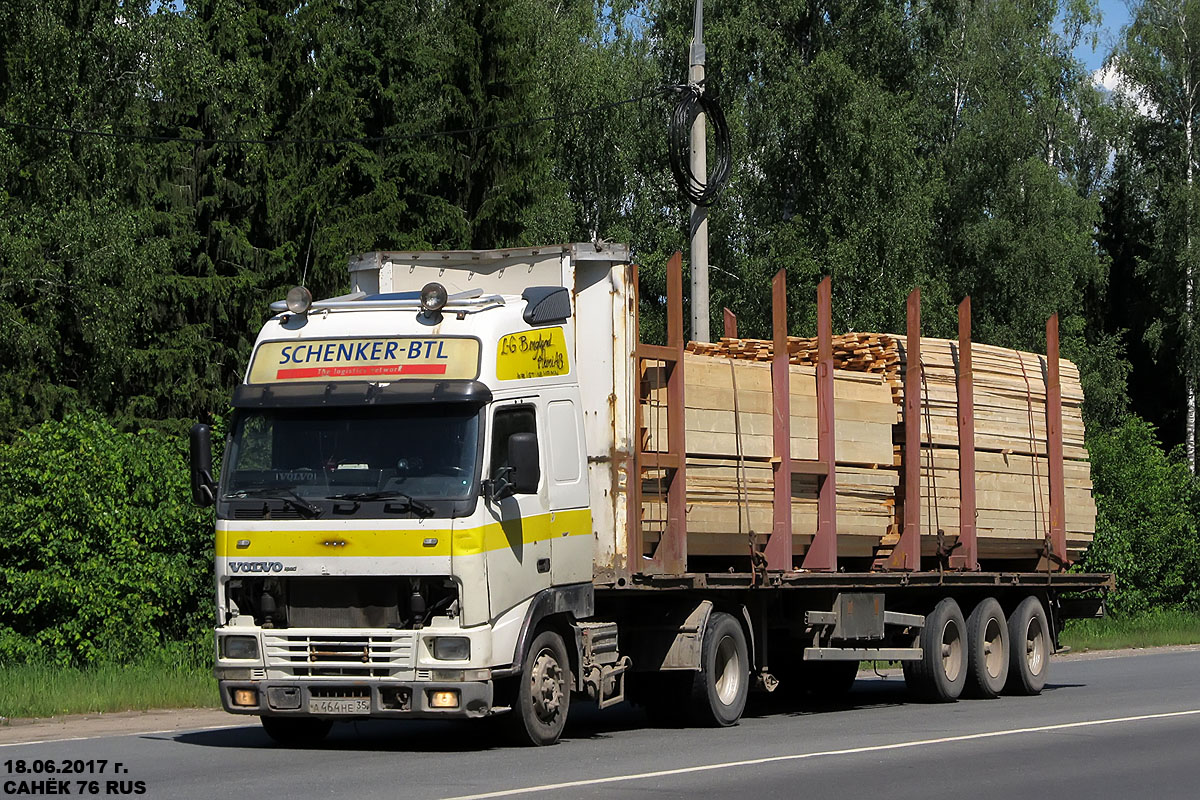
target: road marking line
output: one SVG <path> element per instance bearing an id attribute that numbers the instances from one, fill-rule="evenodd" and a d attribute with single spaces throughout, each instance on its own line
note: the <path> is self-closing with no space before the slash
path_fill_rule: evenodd
<path id="1" fill-rule="evenodd" d="M 826 751 L 776 756 L 600 778 L 580 780 L 452 797 L 445 800 L 478 800 L 629 781 L 725 769 L 823 757 L 877 752 L 1009 736 L 1150 720 L 1155 720 L 1200 715 L 1200 709 L 1066 723 L 979 733 Z"/>
<path id="2" fill-rule="evenodd" d="M 244 724 L 224 724 L 195 728 L 177 728 L 158 730 L 101 734 L 90 736 L 70 737 L 0 743 L 0 748 L 18 746 L 48 744 L 59 742 L 71 742 L 110 738 L 119 738 L 129 736 L 142 736 L 167 733 L 185 733 L 245 727 Z"/>

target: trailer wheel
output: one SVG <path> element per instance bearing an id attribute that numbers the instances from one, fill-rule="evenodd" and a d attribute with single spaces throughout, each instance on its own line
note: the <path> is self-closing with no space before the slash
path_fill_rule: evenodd
<path id="1" fill-rule="evenodd" d="M 952 702 L 962 694 L 967 675 L 966 624 L 957 602 L 951 598 L 943 598 L 927 617 L 919 639 L 923 654 L 921 660 L 904 662 L 903 671 L 908 688 L 919 698 L 928 702 Z"/>
<path id="2" fill-rule="evenodd" d="M 1041 692 L 1046 682 L 1052 649 L 1047 615 L 1041 602 L 1035 596 L 1029 596 L 1022 600 L 1008 620 L 1008 629 L 1010 645 L 1009 674 L 1007 689 L 1013 694 L 1036 695 Z"/>
<path id="3" fill-rule="evenodd" d="M 277 743 L 286 746 L 310 746 L 318 744 L 325 739 L 332 727 L 332 720 L 307 717 L 285 717 L 264 716 L 260 717 L 263 729 L 270 738 Z"/>
<path id="4" fill-rule="evenodd" d="M 1009 636 L 1008 625 L 999 602 L 994 597 L 988 597 L 976 605 L 967 620 L 968 670 L 966 692 L 972 697 L 993 698 L 999 695 L 1006 683 L 1009 666 Z"/>
<path id="5" fill-rule="evenodd" d="M 692 709 L 699 723 L 720 727 L 736 725 L 744 710 L 748 694 L 750 665 L 746 640 L 742 627 L 735 618 L 727 613 L 712 613 L 705 631 L 701 657 L 701 669 L 695 674 L 692 687 Z"/>
<path id="6" fill-rule="evenodd" d="M 569 661 L 563 640 L 556 632 L 543 631 L 534 638 L 525 657 L 520 674 L 512 713 L 508 717 L 513 739 L 518 743 L 538 746 L 551 745 L 557 742 L 564 728 L 569 708 L 571 682 Z"/>

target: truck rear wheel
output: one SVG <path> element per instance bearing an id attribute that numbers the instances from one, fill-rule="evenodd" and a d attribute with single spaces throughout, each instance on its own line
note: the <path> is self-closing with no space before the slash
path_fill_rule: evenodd
<path id="1" fill-rule="evenodd" d="M 966 625 L 960 608 L 953 598 L 943 598 L 927 616 L 919 638 L 923 655 L 919 661 L 904 661 L 903 671 L 908 688 L 919 698 L 928 702 L 952 702 L 960 696 L 965 685 L 968 669 Z"/>
<path id="2" fill-rule="evenodd" d="M 555 744 L 561 735 L 568 715 L 571 685 L 570 667 L 565 646 L 561 637 L 553 631 L 542 631 L 532 641 L 523 663 L 513 709 L 509 718 L 513 737 L 517 743 L 541 746 Z"/>
<path id="3" fill-rule="evenodd" d="M 1010 653 L 1007 688 L 1012 694 L 1037 695 L 1042 691 L 1046 681 L 1052 647 L 1047 616 L 1042 604 L 1035 596 L 1028 596 L 1021 601 L 1008 620 Z"/>
<path id="4" fill-rule="evenodd" d="M 999 695 L 1006 683 L 1009 667 L 1009 636 L 1008 625 L 999 602 L 994 598 L 988 597 L 976 605 L 967 620 L 968 670 L 967 694 L 974 697 L 993 698 Z"/>
<path id="5" fill-rule="evenodd" d="M 736 725 L 744 710 L 748 694 L 750 665 L 746 640 L 742 627 L 734 617 L 726 613 L 716 612 L 711 615 L 705 631 L 701 655 L 701 668 L 694 676 L 692 688 L 692 709 L 699 723 L 722 727 Z"/>
<path id="6" fill-rule="evenodd" d="M 324 719 L 305 717 L 282 717 L 262 716 L 260 718 L 263 729 L 272 740 L 279 744 L 287 746 L 309 746 L 318 744 L 325 739 L 332 727 L 332 721 Z"/>

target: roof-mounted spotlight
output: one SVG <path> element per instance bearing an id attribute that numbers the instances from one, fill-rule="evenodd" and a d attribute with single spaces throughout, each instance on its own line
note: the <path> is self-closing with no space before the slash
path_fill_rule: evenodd
<path id="1" fill-rule="evenodd" d="M 311 306 L 312 302 L 312 294 L 305 286 L 295 286 L 288 291 L 285 300 L 288 310 L 295 314 L 305 314 Z"/>
<path id="2" fill-rule="evenodd" d="M 448 300 L 448 291 L 442 284 L 435 282 L 430 282 L 423 287 L 420 293 L 420 304 L 423 312 L 428 316 L 437 315 L 444 307 Z"/>

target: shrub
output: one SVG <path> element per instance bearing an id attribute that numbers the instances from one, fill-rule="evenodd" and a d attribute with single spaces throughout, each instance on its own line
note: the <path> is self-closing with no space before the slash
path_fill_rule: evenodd
<path id="1" fill-rule="evenodd" d="M 1198 502 L 1197 484 L 1182 461 L 1164 454 L 1152 425 L 1132 415 L 1115 428 L 1089 434 L 1089 447 L 1098 515 L 1096 537 L 1081 566 L 1087 570 L 1115 572 L 1118 590 L 1109 598 L 1114 611 L 1137 614 L 1158 607 L 1200 607 L 1200 541 L 1195 520 Z"/>
<path id="2" fill-rule="evenodd" d="M 191 506 L 185 441 L 154 430 L 123 433 L 97 415 L 70 414 L 62 421 L 49 421 L 21 433 L 14 441 L 0 445 L 0 664 L 33 661 L 81 665 L 109 661 L 126 662 L 144 657 L 167 642 L 200 641 L 212 618 L 212 526 L 210 514 Z"/>

